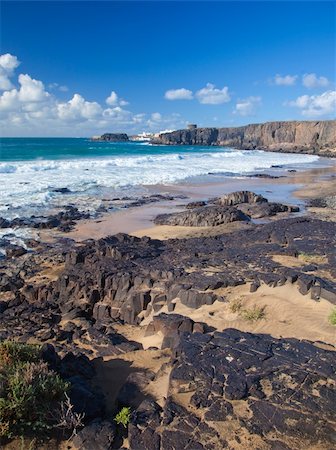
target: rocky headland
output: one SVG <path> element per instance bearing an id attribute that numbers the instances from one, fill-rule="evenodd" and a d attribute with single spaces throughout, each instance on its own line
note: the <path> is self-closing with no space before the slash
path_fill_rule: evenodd
<path id="1" fill-rule="evenodd" d="M 156 144 L 173 145 L 212 145 L 228 147 L 245 150 L 261 149 L 266 151 L 300 153 L 316 154 L 321 156 L 336 157 L 336 120 L 330 120 L 328 121 L 300 121 L 278 122 L 271 122 L 260 124 L 253 124 L 245 126 L 228 128 L 205 128 L 185 129 L 161 134 L 152 141 Z"/>
<path id="2" fill-rule="evenodd" d="M 129 140 L 129 138 L 127 134 L 125 133 L 104 133 L 104 134 L 100 136 L 96 136 L 91 139 L 94 141 L 99 141 L 118 142 L 128 142 Z"/>

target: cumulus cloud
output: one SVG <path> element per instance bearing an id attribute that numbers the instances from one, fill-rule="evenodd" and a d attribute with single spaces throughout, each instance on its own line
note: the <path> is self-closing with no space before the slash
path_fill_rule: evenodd
<path id="1" fill-rule="evenodd" d="M 242 116 L 251 116 L 255 114 L 257 108 L 261 103 L 261 97 L 257 96 L 250 96 L 237 102 L 234 111 L 234 113 Z"/>
<path id="2" fill-rule="evenodd" d="M 303 75 L 302 79 L 302 83 L 305 87 L 309 88 L 326 87 L 329 85 L 329 81 L 326 77 L 322 76 L 318 77 L 315 73 L 308 73 Z"/>
<path id="3" fill-rule="evenodd" d="M 111 106 L 125 106 L 129 104 L 128 102 L 123 99 L 119 99 L 119 97 L 115 91 L 111 91 L 111 93 L 106 99 L 106 104 L 110 105 Z"/>
<path id="4" fill-rule="evenodd" d="M 231 99 L 228 88 L 226 86 L 221 89 L 216 88 L 214 84 L 207 83 L 205 87 L 197 91 L 195 95 L 198 100 L 201 104 L 221 104 L 229 102 Z"/>
<path id="5" fill-rule="evenodd" d="M 192 100 L 193 98 L 193 92 L 190 90 L 184 88 L 181 88 L 177 89 L 171 89 L 166 91 L 164 97 L 168 100 Z"/>
<path id="6" fill-rule="evenodd" d="M 288 75 L 282 76 L 278 74 L 274 77 L 274 80 L 272 80 L 275 85 L 286 86 L 290 86 L 295 85 L 296 81 L 298 77 L 297 75 Z"/>
<path id="7" fill-rule="evenodd" d="M 85 100 L 82 96 L 78 94 L 74 94 L 73 98 L 67 102 L 63 103 L 59 103 L 57 106 L 58 117 L 62 120 L 74 120 L 83 119 L 93 119 L 98 117 L 102 113 L 102 109 L 100 105 L 96 102 L 90 102 Z"/>
<path id="8" fill-rule="evenodd" d="M 10 82 L 10 78 L 13 74 L 15 69 L 19 66 L 20 62 L 18 61 L 17 57 L 8 53 L 6 54 L 0 55 L 0 90 L 8 90 L 12 88 L 13 86 L 11 80 Z"/>
<path id="9" fill-rule="evenodd" d="M 311 96 L 307 95 L 299 96 L 296 100 L 286 103 L 287 105 L 301 109 L 302 115 L 307 117 L 312 118 L 323 116 L 331 116 L 335 114 L 336 108 L 336 91 L 327 91 L 320 95 L 313 95 Z"/>
<path id="10" fill-rule="evenodd" d="M 6 85 L 7 87 L 0 95 L 0 126 L 8 136 L 76 136 L 87 136 L 106 131 L 126 131 L 130 133 L 147 130 L 158 131 L 164 126 L 175 128 L 181 127 L 184 123 L 179 115 L 172 114 L 165 116 L 158 112 L 150 113 L 134 113 L 123 108 L 129 103 L 119 97 L 113 90 L 106 100 L 108 107 L 102 105 L 95 101 L 89 101 L 77 92 L 67 100 L 59 99 L 56 94 L 60 90 L 65 92 L 57 82 L 48 86 L 50 92 L 47 91 L 43 82 L 34 78 L 27 74 L 19 74 L 15 81 L 15 85 L 11 83 Z M 0 55 L 1 70 L 6 70 L 6 76 L 14 76 L 15 69 L 19 64 L 17 58 L 10 55 Z"/>

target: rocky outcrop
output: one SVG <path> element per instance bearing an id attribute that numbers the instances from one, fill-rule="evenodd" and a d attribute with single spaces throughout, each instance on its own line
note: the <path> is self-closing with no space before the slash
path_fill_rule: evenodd
<path id="1" fill-rule="evenodd" d="M 196 449 L 220 450 L 233 448 L 272 449 L 334 448 L 336 440 L 335 404 L 336 362 L 335 352 L 318 348 L 309 342 L 292 339 L 276 339 L 268 335 L 251 334 L 232 329 L 213 334 L 185 333 L 174 354 L 167 398 L 162 408 L 156 402 L 145 400 L 133 414 L 128 435 L 131 450 Z"/>
<path id="2" fill-rule="evenodd" d="M 153 142 L 157 144 L 174 145 L 216 145 L 244 150 L 259 149 L 269 151 L 317 154 L 323 156 L 336 156 L 336 121 L 330 120 L 328 121 L 301 121 L 279 122 L 270 122 L 262 124 L 255 124 L 234 128 L 203 128 L 179 130 L 169 133 L 160 134 Z"/>
<path id="3" fill-rule="evenodd" d="M 244 203 L 254 203 L 267 202 L 267 199 L 261 195 L 250 191 L 238 191 L 231 193 L 227 194 L 215 200 L 214 203 L 223 206 L 232 206 Z"/>
<path id="4" fill-rule="evenodd" d="M 196 309 L 204 305 L 210 305 L 217 301 L 225 301 L 219 288 L 249 283 L 254 291 L 263 283 L 273 287 L 287 283 L 295 283 L 302 294 L 312 301 L 322 298 L 336 305 L 336 269 L 335 243 L 336 223 L 297 217 L 254 226 L 248 229 L 212 237 L 162 241 L 133 237 L 120 234 L 96 241 L 90 241 L 69 250 L 69 243 L 65 241 L 63 250 L 57 248 L 52 256 L 53 263 L 62 264 L 60 257 L 65 258 L 65 267 L 57 280 L 36 285 L 24 283 L 25 274 L 36 277 L 36 268 L 29 268 L 28 263 L 21 265 L 20 258 L 25 260 L 28 255 L 4 260 L 7 269 L 0 267 L 0 292 L 3 300 L 0 304 L 0 339 L 16 338 L 25 341 L 33 338 L 43 342 L 51 341 L 74 350 L 74 342 L 80 339 L 81 343 L 89 345 L 101 354 L 116 354 L 140 348 L 139 344 L 129 341 L 118 334 L 113 327 L 115 323 L 120 321 L 131 324 L 140 324 L 151 312 L 158 313 L 166 306 L 169 312 L 174 311 L 174 300 L 178 298 L 183 305 Z M 275 262 L 273 255 L 296 256 L 301 253 L 322 256 L 320 264 L 292 269 Z M 324 279 L 317 275 L 317 271 L 328 274 Z M 208 266 L 214 269 L 210 274 L 207 270 Z M 254 205 L 263 205 L 268 203 L 261 202 Z"/>
<path id="5" fill-rule="evenodd" d="M 155 217 L 154 223 L 158 225 L 188 226 L 197 227 L 216 226 L 237 221 L 248 221 L 249 217 L 247 216 L 238 209 L 234 208 L 217 206 L 208 206 L 192 209 L 182 212 L 170 214 L 162 214 Z"/>
<path id="6" fill-rule="evenodd" d="M 238 221 L 248 221 L 252 218 L 260 218 L 273 216 L 279 213 L 287 212 L 291 213 L 300 211 L 299 207 L 270 202 L 262 196 L 250 191 L 237 191 L 209 201 L 209 203 L 216 206 L 208 206 L 207 202 L 192 202 L 186 205 L 187 210 L 178 213 L 162 214 L 155 217 L 154 222 L 157 225 L 185 226 L 200 227 L 212 227 Z"/>
<path id="7" fill-rule="evenodd" d="M 100 141 L 119 142 L 125 142 L 129 140 L 129 138 L 127 134 L 125 133 L 106 133 L 98 137 L 97 137 L 92 138 L 92 140 L 96 141 Z"/>

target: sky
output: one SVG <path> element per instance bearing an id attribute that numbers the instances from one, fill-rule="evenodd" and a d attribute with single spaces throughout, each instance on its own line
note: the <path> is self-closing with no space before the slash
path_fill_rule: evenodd
<path id="1" fill-rule="evenodd" d="M 62 1 L 53 2 L 43 1 L 2 1 L 0 21 L 0 131 L 2 136 L 84 136 L 99 135 L 105 132 L 126 132 L 130 134 L 146 131 L 157 132 L 163 130 L 184 128 L 188 122 L 204 126 L 224 127 L 278 120 L 319 120 L 335 118 L 336 100 L 335 3 L 322 1 L 278 2 L 267 1 L 201 2 Z"/>

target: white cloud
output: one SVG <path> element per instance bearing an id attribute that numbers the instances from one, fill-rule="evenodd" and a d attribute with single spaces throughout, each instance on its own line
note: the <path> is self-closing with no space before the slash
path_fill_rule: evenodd
<path id="1" fill-rule="evenodd" d="M 70 90 L 69 89 L 68 87 L 64 85 L 60 85 L 57 83 L 50 83 L 48 86 L 49 89 L 52 90 L 58 90 L 62 92 L 66 92 Z"/>
<path id="2" fill-rule="evenodd" d="M 235 108 L 233 112 L 236 114 L 243 116 L 251 116 L 255 114 L 257 108 L 261 103 L 261 97 L 257 96 L 250 96 L 245 99 L 239 100 L 236 104 Z"/>
<path id="3" fill-rule="evenodd" d="M 168 100 L 192 100 L 193 98 L 193 92 L 190 90 L 184 88 L 180 88 L 178 89 L 171 89 L 165 92 L 165 93 L 164 97 Z"/>
<path id="4" fill-rule="evenodd" d="M 102 109 L 100 105 L 96 102 L 90 102 L 85 100 L 82 96 L 78 94 L 74 94 L 72 99 L 65 103 L 59 103 L 57 106 L 58 117 L 63 120 L 75 120 L 83 118 L 84 119 L 93 119 L 102 113 Z"/>
<path id="5" fill-rule="evenodd" d="M 114 91 L 112 91 L 109 97 L 106 98 L 106 103 L 111 106 L 119 104 L 118 103 L 118 96 L 116 92 Z"/>
<path id="6" fill-rule="evenodd" d="M 315 95 L 311 96 L 305 95 L 298 97 L 296 100 L 288 102 L 287 105 L 299 108 L 304 116 L 311 118 L 331 115 L 329 116 L 335 115 L 336 107 L 336 91 L 327 91 L 320 95 Z"/>
<path id="7" fill-rule="evenodd" d="M 221 104 L 229 102 L 231 99 L 228 89 L 226 86 L 221 89 L 216 88 L 214 84 L 208 83 L 205 87 L 197 91 L 195 95 L 199 102 L 203 104 Z"/>
<path id="8" fill-rule="evenodd" d="M 123 99 L 119 99 L 119 97 L 115 91 L 111 91 L 111 92 L 110 96 L 106 98 L 106 104 L 107 104 L 111 106 L 116 106 L 120 105 L 121 106 L 125 106 L 129 104 L 128 102 Z"/>
<path id="9" fill-rule="evenodd" d="M 95 101 L 89 101 L 76 92 L 71 98 L 65 101 L 57 97 L 56 93 L 62 89 L 58 83 L 52 83 L 49 87 L 54 93 L 47 92 L 42 81 L 33 78 L 27 74 L 20 74 L 17 79 L 16 86 L 10 84 L 6 90 L 0 94 L 0 126 L 7 136 L 88 136 L 103 132 L 124 131 L 130 133 L 136 133 L 140 131 L 158 131 L 164 127 L 171 128 L 181 128 L 186 124 L 178 114 L 173 114 L 165 116 L 158 112 L 150 113 L 141 112 L 136 114 L 123 108 L 129 103 L 122 99 L 113 91 L 108 98 L 111 104 L 106 107 Z M 10 70 L 14 70 L 18 66 L 17 57 L 0 58 L 8 74 Z"/>
<path id="10" fill-rule="evenodd" d="M 0 55 L 0 90 L 8 90 L 12 88 L 13 86 L 10 80 L 10 78 L 13 74 L 15 69 L 19 66 L 20 62 L 18 61 L 17 57 L 8 53 L 6 54 Z"/>
<path id="11" fill-rule="evenodd" d="M 160 113 L 156 112 L 154 113 L 152 113 L 151 116 L 151 120 L 156 121 L 161 121 L 162 119 L 162 115 Z"/>
<path id="12" fill-rule="evenodd" d="M 315 73 L 310 73 L 308 74 L 304 74 L 302 78 L 302 84 L 306 87 L 308 88 L 325 87 L 329 85 L 329 81 L 326 77 L 322 76 L 318 77 Z"/>
<path id="13" fill-rule="evenodd" d="M 50 94 L 46 92 L 43 84 L 41 81 L 33 79 L 27 74 L 20 74 L 18 80 L 21 86 L 18 95 L 20 101 L 28 103 L 33 102 L 41 102 L 45 100 Z"/>
<path id="14" fill-rule="evenodd" d="M 298 77 L 297 75 L 288 75 L 282 76 L 278 74 L 274 77 L 273 83 L 274 82 L 276 85 L 289 86 L 295 85 L 296 81 Z"/>

